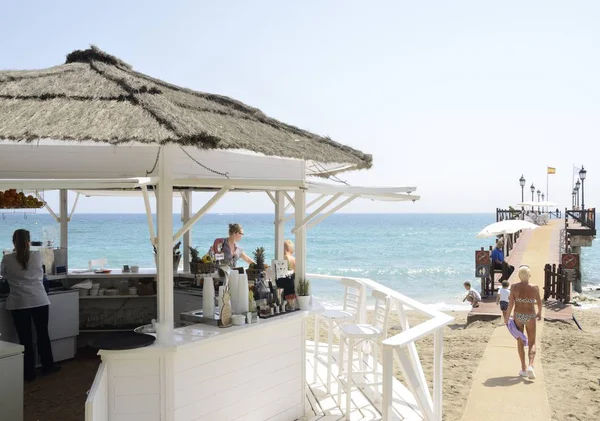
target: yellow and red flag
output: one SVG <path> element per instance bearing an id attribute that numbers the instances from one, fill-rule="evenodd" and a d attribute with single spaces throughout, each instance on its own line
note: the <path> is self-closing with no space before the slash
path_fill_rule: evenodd
<path id="1" fill-rule="evenodd" d="M 547 174 L 554 174 L 556 173 L 556 169 L 553 167 L 547 167 Z"/>

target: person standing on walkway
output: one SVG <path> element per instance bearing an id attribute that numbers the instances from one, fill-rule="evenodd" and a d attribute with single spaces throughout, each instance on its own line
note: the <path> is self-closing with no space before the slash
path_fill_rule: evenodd
<path id="1" fill-rule="evenodd" d="M 528 266 L 523 265 L 519 268 L 518 275 L 520 282 L 512 285 L 509 298 L 508 317 L 505 322 L 508 327 L 509 323 L 514 322 L 518 330 L 522 332 L 526 331 L 528 343 L 529 364 L 526 365 L 524 345 L 523 340 L 517 339 L 517 346 L 521 364 L 521 369 L 519 373 L 521 377 L 535 378 L 534 365 L 534 361 L 536 353 L 536 319 L 541 321 L 542 311 L 542 302 L 540 294 L 539 287 L 535 285 L 530 285 L 529 280 L 531 276 L 531 271 Z M 514 321 L 509 318 L 514 308 Z M 538 308 L 537 314 L 535 310 L 535 304 Z"/>
<path id="2" fill-rule="evenodd" d="M 6 309 L 11 311 L 15 327 L 21 344 L 25 347 L 24 358 L 24 374 L 25 380 L 30 381 L 36 378 L 32 326 L 32 319 L 37 335 L 37 348 L 42 364 L 42 373 L 49 374 L 57 371 L 61 368 L 54 362 L 48 328 L 50 302 L 43 285 L 43 277 L 42 256 L 39 251 L 30 251 L 30 232 L 21 228 L 14 232 L 13 237 L 14 253 L 4 255 L 0 267 L 0 272 L 3 278 L 7 279 L 11 291 L 6 301 Z"/>
<path id="3" fill-rule="evenodd" d="M 493 264 L 494 269 L 502 270 L 502 276 L 500 279 L 500 283 L 504 280 L 508 280 L 514 271 L 515 270 L 514 266 L 510 265 L 505 261 L 503 249 L 504 245 L 504 241 L 501 239 L 499 239 L 496 244 L 494 249 L 492 250 L 491 257 Z M 504 265 L 508 266 L 508 273 L 507 277 L 504 277 Z"/>

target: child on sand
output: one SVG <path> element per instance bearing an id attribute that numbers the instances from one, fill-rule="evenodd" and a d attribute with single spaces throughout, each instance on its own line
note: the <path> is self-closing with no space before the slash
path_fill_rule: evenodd
<path id="1" fill-rule="evenodd" d="M 502 283 L 502 287 L 499 291 L 497 296 L 496 303 L 500 305 L 500 309 L 501 309 L 504 321 L 506 322 L 507 318 L 507 311 L 509 303 L 510 290 L 509 285 L 510 287 L 509 281 L 505 280 Z"/>
<path id="2" fill-rule="evenodd" d="M 463 303 L 466 299 L 471 304 L 473 308 L 479 307 L 479 302 L 481 302 L 481 297 L 479 293 L 473 289 L 472 290 L 471 285 L 468 281 L 463 284 L 465 289 L 467 290 L 467 294 L 463 300 Z"/>

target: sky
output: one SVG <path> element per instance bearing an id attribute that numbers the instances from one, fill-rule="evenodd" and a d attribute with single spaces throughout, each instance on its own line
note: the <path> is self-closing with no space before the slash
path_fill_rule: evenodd
<path id="1" fill-rule="evenodd" d="M 3 0 L 0 34 L 0 69 L 33 69 L 63 64 L 66 53 L 93 44 L 132 65 L 136 70 L 187 88 L 230 96 L 258 108 L 270 116 L 336 140 L 373 155 L 374 168 L 340 175 L 351 185 L 417 186 L 422 199 L 417 202 L 385 203 L 359 200 L 346 207 L 344 212 L 489 212 L 518 203 L 521 198 L 520 175 L 526 178 L 525 200 L 532 199 L 528 188 L 532 183 L 562 208 L 571 206 L 573 164 L 586 167 L 585 204 L 593 207 L 599 200 L 600 156 L 598 143 L 600 100 L 600 1 L 526 1 L 436 1 L 420 2 L 398 1 L 226 1 L 153 1 L 52 2 Z M 272 212 L 273 206 L 266 195 L 227 195 L 212 212 Z M 77 207 L 79 212 L 144 212 L 141 199 L 110 199 L 84 198 Z M 546 192 L 546 166 L 556 167 Z M 200 208 L 207 196 L 197 194 L 193 207 Z M 56 205 L 56 194 L 47 194 L 49 204 Z"/>

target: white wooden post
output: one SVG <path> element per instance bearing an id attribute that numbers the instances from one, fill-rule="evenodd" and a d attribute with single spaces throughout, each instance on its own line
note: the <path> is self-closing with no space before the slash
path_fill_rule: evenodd
<path id="1" fill-rule="evenodd" d="M 192 240 L 191 227 L 183 236 L 183 268 L 184 272 L 190 272 L 190 258 L 189 247 L 192 246 Z M 192 191 L 184 191 L 182 199 L 182 221 L 184 224 L 189 221 L 192 207 Z"/>
<path id="2" fill-rule="evenodd" d="M 157 255 L 158 310 L 157 337 L 159 343 L 171 343 L 174 323 L 173 306 L 174 293 L 173 287 L 173 181 L 170 166 L 171 166 L 172 146 L 163 146 L 159 159 L 159 174 L 157 202 L 157 232 L 158 236 Z M 173 365 L 164 361 L 160 366 L 160 376 L 162 380 L 160 401 L 161 415 L 161 420 L 168 421 L 174 421 L 174 404 Z"/>
<path id="3" fill-rule="evenodd" d="M 434 332 L 434 354 L 433 387 L 433 410 L 435 418 L 435 421 L 442 421 L 443 387 L 443 326 Z"/>
<path id="4" fill-rule="evenodd" d="M 275 194 L 275 230 L 275 260 L 283 260 L 284 256 L 284 249 L 285 233 L 284 229 L 285 225 L 284 221 L 285 211 L 285 196 L 283 191 L 277 191 Z"/>
<path id="5" fill-rule="evenodd" d="M 392 419 L 393 391 L 393 348 L 385 345 L 384 344 L 382 352 L 382 371 L 383 375 L 382 382 L 382 421 L 388 421 Z"/>
<path id="6" fill-rule="evenodd" d="M 65 256 L 66 254 L 66 266 L 68 269 L 68 224 L 69 220 L 68 211 L 68 190 L 64 189 L 61 189 L 59 195 L 60 207 L 59 211 L 60 219 L 60 247 L 66 249 Z M 47 272 L 51 270 L 51 268 L 47 268 Z"/>
<path id="7" fill-rule="evenodd" d="M 296 288 L 300 279 L 305 279 L 306 275 L 306 226 L 304 224 L 298 228 L 295 228 L 295 245 L 296 261 L 295 276 Z M 295 218 L 296 224 L 301 224 L 305 220 L 306 206 L 306 191 L 301 189 L 295 192 Z"/>
<path id="8" fill-rule="evenodd" d="M 166 340 L 170 340 L 170 333 L 173 327 L 173 207 L 173 182 L 170 169 L 170 146 L 163 146 L 159 160 L 159 172 L 157 214 L 158 252 L 157 258 L 158 270 L 158 320 L 161 325 L 162 332 L 166 332 L 167 337 L 161 338 L 160 333 L 158 336 L 159 341 Z"/>

